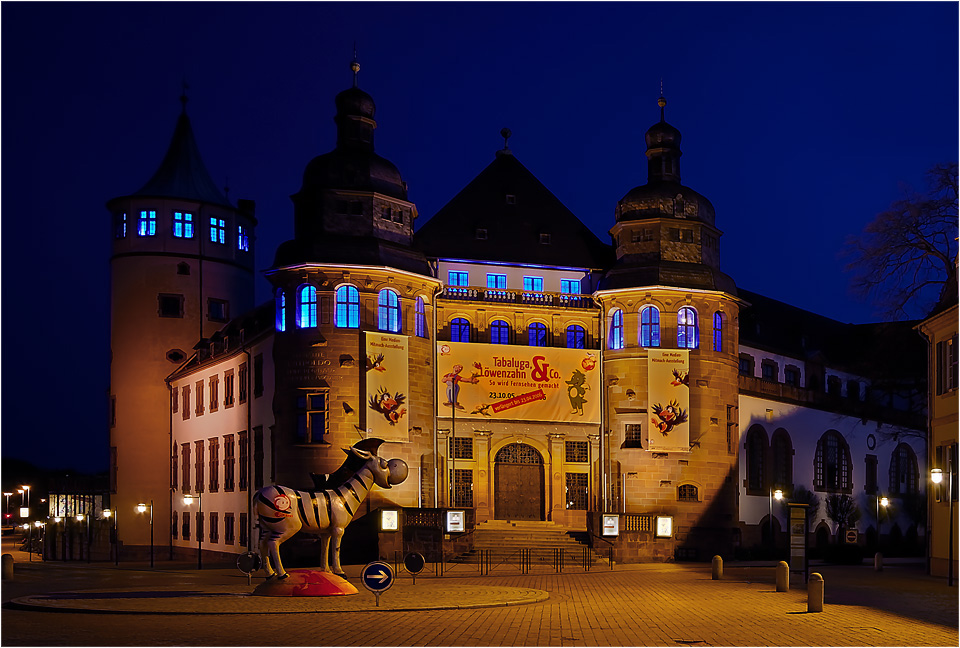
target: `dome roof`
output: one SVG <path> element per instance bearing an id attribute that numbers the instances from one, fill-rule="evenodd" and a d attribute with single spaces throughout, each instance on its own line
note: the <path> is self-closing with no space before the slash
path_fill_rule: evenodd
<path id="1" fill-rule="evenodd" d="M 349 115 L 369 118 L 373 120 L 375 113 L 375 104 L 373 99 L 369 94 L 357 87 L 352 87 L 341 92 L 336 96 L 335 101 L 338 117 Z"/>
<path id="2" fill-rule="evenodd" d="M 708 199 L 694 190 L 677 182 L 667 181 L 660 181 L 639 186 L 630 190 L 618 203 L 617 222 L 666 217 L 696 219 L 715 226 L 715 209 Z"/>
<path id="3" fill-rule="evenodd" d="M 660 121 L 649 128 L 645 135 L 645 142 L 648 150 L 659 148 L 680 148 L 681 135 L 680 131 L 665 121 Z"/>
<path id="4" fill-rule="evenodd" d="M 398 169 L 393 163 L 375 153 L 339 147 L 330 152 L 316 157 L 309 162 L 304 172 L 301 192 L 325 190 L 345 190 L 372 191 L 407 201 L 407 191 Z"/>

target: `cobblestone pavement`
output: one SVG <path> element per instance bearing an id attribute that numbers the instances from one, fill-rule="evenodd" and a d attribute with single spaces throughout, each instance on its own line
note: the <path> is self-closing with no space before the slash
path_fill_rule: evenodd
<path id="1" fill-rule="evenodd" d="M 317 600 L 249 598 L 246 577 L 233 568 L 203 569 L 158 561 L 157 566 L 68 563 L 17 563 L 14 580 L 3 582 L 0 640 L 4 646 L 114 646 L 118 645 L 237 646 L 697 646 L 958 646 L 958 590 L 924 574 L 922 565 L 891 565 L 879 573 L 868 567 L 817 566 L 825 581 L 824 612 L 807 613 L 807 594 L 802 584 L 777 594 L 771 568 L 740 568 L 728 563 L 723 580 L 712 581 L 708 564 L 652 564 L 619 566 L 614 570 L 521 573 L 504 568 L 484 577 L 458 567 L 442 577 L 422 574 L 414 584 L 406 574 L 381 596 L 381 608 L 374 607 L 374 596 L 361 587 L 358 595 Z M 55 592 L 68 592 L 72 598 L 47 598 L 61 609 L 91 607 L 87 612 L 11 608 L 13 599 L 38 601 Z M 347 570 L 356 586 L 359 566 Z M 138 613 L 137 604 L 154 613 Z M 470 604 L 495 606 L 466 608 Z"/>

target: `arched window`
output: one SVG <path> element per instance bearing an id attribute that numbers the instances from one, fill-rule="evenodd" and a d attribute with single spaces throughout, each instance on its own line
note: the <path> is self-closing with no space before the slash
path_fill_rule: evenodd
<path id="1" fill-rule="evenodd" d="M 772 468 L 772 487 L 791 491 L 793 486 L 793 452 L 792 443 L 788 432 L 782 428 L 778 428 L 774 433 L 771 440 Z"/>
<path id="2" fill-rule="evenodd" d="M 696 311 L 690 307 L 683 307 L 679 309 L 677 316 L 677 344 L 679 348 L 695 349 L 699 346 L 697 319 Z"/>
<path id="3" fill-rule="evenodd" d="M 336 301 L 335 312 L 335 323 L 337 327 L 344 328 L 359 328 L 359 293 L 356 287 L 349 285 L 343 285 L 336 290 L 335 297 Z"/>
<path id="4" fill-rule="evenodd" d="M 653 306 L 646 306 L 641 310 L 640 317 L 640 345 L 643 347 L 660 347 L 660 314 L 657 308 Z"/>
<path id="5" fill-rule="evenodd" d="M 747 433 L 745 445 L 746 459 L 746 474 L 747 490 L 749 494 L 765 494 L 767 490 L 766 457 L 768 447 L 767 434 L 763 427 L 759 425 L 752 425 Z"/>
<path id="6" fill-rule="evenodd" d="M 723 351 L 723 316 L 719 311 L 714 313 L 713 322 L 713 350 L 719 352 Z"/>
<path id="7" fill-rule="evenodd" d="M 388 289 L 384 289 L 380 291 L 378 298 L 378 330 L 396 333 L 400 331 L 401 320 L 399 298 L 395 291 Z"/>
<path id="8" fill-rule="evenodd" d="M 547 346 L 547 331 L 546 327 L 543 323 L 535 322 L 529 325 L 528 329 L 529 345 L 532 346 Z"/>
<path id="9" fill-rule="evenodd" d="M 277 289 L 276 294 L 275 308 L 276 314 L 276 330 L 281 332 L 285 331 L 286 313 L 285 295 L 282 289 Z"/>
<path id="10" fill-rule="evenodd" d="M 422 296 L 418 296 L 415 301 L 415 335 L 419 337 L 427 337 L 426 329 L 427 329 L 425 310 L 425 304 Z"/>
<path id="11" fill-rule="evenodd" d="M 892 453 L 889 472 L 889 490 L 891 494 L 914 494 L 918 492 L 918 467 L 916 455 L 912 448 L 905 443 L 900 443 Z"/>
<path id="12" fill-rule="evenodd" d="M 614 349 L 624 349 L 623 312 L 620 308 L 612 312 L 610 330 L 609 348 Z"/>
<path id="13" fill-rule="evenodd" d="M 571 325 L 566 329 L 567 339 L 567 348 L 578 349 L 585 349 L 585 331 L 583 327 L 579 325 Z"/>
<path id="14" fill-rule="evenodd" d="M 450 321 L 451 341 L 456 342 L 470 342 L 470 323 L 465 318 L 456 318 Z"/>
<path id="15" fill-rule="evenodd" d="M 493 344 L 509 344 L 509 325 L 504 320 L 495 320 L 490 327 L 490 342 Z"/>
<path id="16" fill-rule="evenodd" d="M 682 502 L 695 502 L 699 501 L 698 488 L 695 484 L 683 484 L 678 487 L 678 500 Z"/>
<path id="17" fill-rule="evenodd" d="M 850 493 L 852 489 L 851 484 L 851 464 L 849 446 L 840 433 L 835 430 L 828 430 L 821 437 L 817 444 L 814 469 L 814 490 L 831 492 L 836 491 Z"/>
<path id="18" fill-rule="evenodd" d="M 297 321 L 297 328 L 313 328 L 317 326 L 317 292 L 315 287 L 309 284 L 305 284 L 298 288 Z"/>

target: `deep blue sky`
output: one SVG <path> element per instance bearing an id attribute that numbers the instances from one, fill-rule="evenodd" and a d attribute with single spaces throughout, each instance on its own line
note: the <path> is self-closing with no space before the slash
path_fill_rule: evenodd
<path id="1" fill-rule="evenodd" d="M 901 195 L 903 183 L 922 187 L 924 171 L 936 163 L 958 160 L 958 7 L 957 3 L 702 3 L 288 4 L 178 3 L 2 3 L 2 311 L 2 453 L 54 467 L 106 468 L 107 445 L 109 216 L 104 201 L 137 190 L 153 173 L 165 152 L 180 106 L 181 81 L 189 82 L 189 113 L 206 164 L 216 181 L 231 186 L 230 197 L 257 200 L 257 267 L 267 269 L 276 246 L 293 235 L 291 202 L 307 162 L 335 145 L 333 96 L 350 85 L 354 41 L 361 61 L 360 85 L 377 100 L 377 152 L 397 164 L 425 221 L 492 160 L 504 126 L 512 128 L 511 150 L 533 173 L 606 242 L 618 198 L 645 181 L 643 132 L 659 118 L 656 102 L 663 78 L 668 120 L 683 132 L 683 182 L 708 197 L 716 208 L 723 268 L 743 287 L 845 322 L 876 320 L 869 305 L 852 301 L 839 252 L 844 240 Z"/>

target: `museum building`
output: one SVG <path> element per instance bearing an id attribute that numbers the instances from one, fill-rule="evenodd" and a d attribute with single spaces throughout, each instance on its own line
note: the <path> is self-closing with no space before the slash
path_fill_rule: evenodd
<path id="1" fill-rule="evenodd" d="M 149 500 L 161 531 L 156 541 L 173 555 L 242 553 L 257 543 L 250 501 L 257 488 L 274 483 L 310 491 L 344 462 L 344 448 L 366 438 L 382 439 L 379 456 L 404 460 L 410 469 L 406 480 L 389 490 L 373 489 L 356 515 L 357 531 L 395 549 L 438 521 L 443 510 L 464 510 L 470 530 L 498 520 L 549 522 L 590 542 L 615 545 L 617 561 L 701 559 L 786 540 L 786 514 L 772 494 L 848 495 L 860 508 L 858 544 L 869 547 L 879 532 L 923 543 L 924 521 L 914 510 L 925 495 L 924 346 L 909 324 L 844 324 L 739 288 L 721 269 L 721 232 L 712 202 L 681 182 L 681 133 L 665 120 L 666 100 L 659 98 L 660 119 L 646 131 L 647 182 L 625 192 L 611 217 L 610 244 L 600 240 L 508 149 L 509 130 L 490 164 L 422 226 L 398 168 L 374 151 L 375 103 L 359 86 L 336 95 L 336 146 L 308 163 L 293 201 L 294 238 L 280 245 L 266 274 L 275 292 L 268 302 L 253 305 L 254 202 L 240 199 L 234 206 L 214 184 L 201 159 L 184 105 L 168 151 L 155 175 L 138 191 L 107 203 L 115 224 L 111 291 L 111 488 L 120 511 Z M 807 519 L 811 546 L 841 543 L 840 530 L 821 504 Z M 401 511 L 399 535 L 387 538 L 372 521 L 383 507 Z M 143 524 L 118 529 L 126 552 L 149 544 Z M 601 514 L 616 514 L 619 534 L 605 539 L 599 519 Z M 653 529 L 656 518 L 669 520 L 668 534 Z M 892 504 L 882 511 L 876 506 L 882 493 Z"/>

